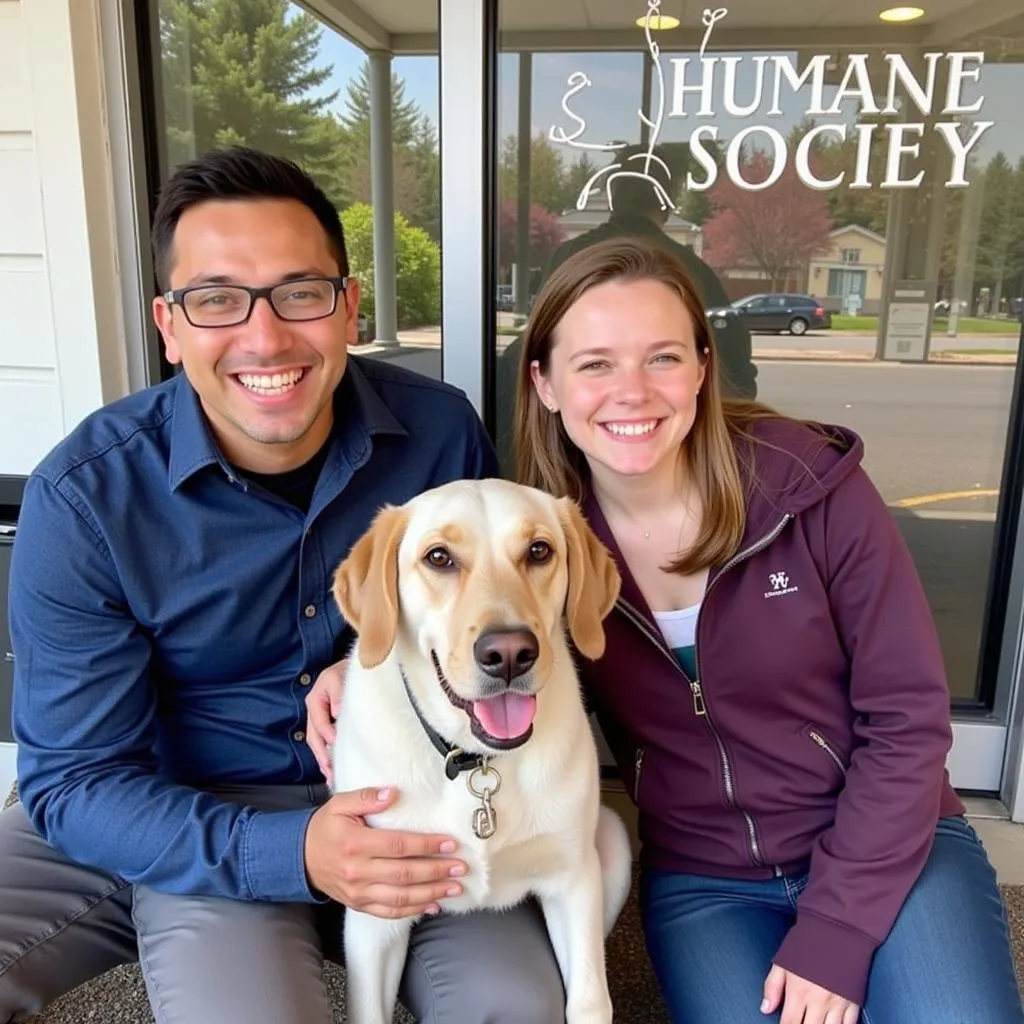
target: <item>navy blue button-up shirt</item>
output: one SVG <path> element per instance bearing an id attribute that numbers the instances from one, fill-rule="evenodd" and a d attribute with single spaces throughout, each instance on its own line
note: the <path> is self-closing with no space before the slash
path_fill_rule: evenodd
<path id="1" fill-rule="evenodd" d="M 469 401 L 457 390 L 380 362 L 351 358 L 335 399 L 335 433 L 307 514 L 238 476 L 212 440 L 196 394 L 183 375 L 115 402 L 91 415 L 46 457 L 27 482 L 11 563 L 10 614 L 14 662 L 13 721 L 21 798 L 42 836 L 73 859 L 162 891 L 269 900 L 314 900 L 304 870 L 304 835 L 313 809 L 271 813 L 226 802 L 204 790 L 218 786 L 323 782 L 303 735 L 309 679 L 346 652 L 352 637 L 331 596 L 332 573 L 383 503 L 400 504 L 420 491 L 453 479 L 499 475 L 493 449 Z"/>

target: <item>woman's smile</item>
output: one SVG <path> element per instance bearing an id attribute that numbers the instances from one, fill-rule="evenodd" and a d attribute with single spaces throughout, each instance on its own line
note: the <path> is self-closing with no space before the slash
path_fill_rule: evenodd
<path id="1" fill-rule="evenodd" d="M 645 419 L 619 420 L 604 421 L 599 423 L 602 430 L 618 442 L 631 443 L 642 443 L 648 441 L 654 436 L 665 421 L 665 418 L 649 418 Z"/>

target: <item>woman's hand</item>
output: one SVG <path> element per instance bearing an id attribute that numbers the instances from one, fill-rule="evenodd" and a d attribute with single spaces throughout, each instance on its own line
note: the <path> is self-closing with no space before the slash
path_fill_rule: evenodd
<path id="1" fill-rule="evenodd" d="M 774 964 L 764 984 L 764 998 L 761 1008 L 762 1013 L 769 1014 L 782 1007 L 780 1024 L 857 1024 L 861 1007 Z"/>
<path id="2" fill-rule="evenodd" d="M 328 784 L 333 787 L 331 748 L 335 737 L 334 722 L 338 715 L 344 681 L 348 662 L 345 658 L 322 670 L 305 699 L 307 714 L 306 739 Z"/>

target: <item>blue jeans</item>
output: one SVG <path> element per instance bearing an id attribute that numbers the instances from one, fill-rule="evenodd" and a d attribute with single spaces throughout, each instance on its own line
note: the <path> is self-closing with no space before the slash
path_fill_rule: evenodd
<path id="1" fill-rule="evenodd" d="M 933 850 L 887 938 L 873 958 L 861 1024 L 1024 1024 L 1024 1011 L 1014 973 L 1005 911 L 991 865 L 973 828 L 961 817 L 948 817 L 938 822 Z M 761 1015 L 759 1007 L 773 957 L 795 919 L 796 900 L 806 884 L 806 877 L 747 882 L 651 870 L 645 872 L 641 888 L 643 926 L 652 963 L 674 1024 L 778 1024 L 779 1014 Z"/>

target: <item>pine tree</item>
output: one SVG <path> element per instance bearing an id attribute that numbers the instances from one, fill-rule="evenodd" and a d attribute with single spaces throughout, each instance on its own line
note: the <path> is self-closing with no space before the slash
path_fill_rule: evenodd
<path id="1" fill-rule="evenodd" d="M 885 236 L 887 231 L 889 207 L 891 193 L 877 184 L 884 178 L 886 156 L 884 124 L 885 118 L 878 115 L 867 115 L 862 112 L 857 119 L 857 124 L 871 124 L 875 125 L 869 157 L 869 180 L 875 184 L 866 189 L 850 189 L 849 184 L 856 176 L 859 133 L 851 129 L 843 142 L 831 134 L 818 137 L 822 144 L 814 147 L 817 154 L 821 178 L 830 179 L 842 172 L 846 175 L 842 186 L 829 190 L 827 197 L 830 218 L 837 227 L 855 224 Z"/>
<path id="2" fill-rule="evenodd" d="M 581 185 L 573 190 L 566 174 L 559 151 L 541 132 L 531 138 L 530 157 L 530 203 L 536 204 L 553 213 L 560 214 L 574 206 Z M 498 164 L 498 183 L 499 199 L 513 199 L 517 197 L 518 179 L 518 138 L 514 135 L 508 135 L 502 142 Z"/>
<path id="3" fill-rule="evenodd" d="M 241 143 L 294 160 L 316 179 L 334 200 L 338 199 L 339 183 L 336 166 L 342 139 L 340 128 L 329 109 L 338 93 L 322 91 L 332 72 L 331 66 L 317 65 L 323 28 L 312 15 L 299 11 L 286 0 L 165 0 L 161 5 L 163 85 L 170 170 L 184 160 L 215 148 Z"/>
<path id="4" fill-rule="evenodd" d="M 1009 228 L 1008 235 L 1009 239 L 1006 256 L 1006 285 L 1004 292 L 1008 299 L 1009 309 L 1014 310 L 1014 300 L 1024 300 L 1024 157 L 1019 158 L 1013 173 L 1012 185 L 1009 191 L 1007 217 Z"/>
<path id="5" fill-rule="evenodd" d="M 391 82 L 391 111 L 394 200 L 396 212 L 403 214 L 411 225 L 424 228 L 436 241 L 440 236 L 440 179 L 437 135 L 432 123 L 414 101 L 406 98 L 404 81 L 393 71 Z M 349 83 L 346 96 L 346 111 L 339 119 L 344 142 L 340 161 L 345 207 L 354 203 L 372 203 L 372 182 L 370 136 L 371 114 L 369 62 L 364 62 L 356 78 Z"/>
<path id="6" fill-rule="evenodd" d="M 574 207 L 584 186 L 597 171 L 599 166 L 584 150 L 571 164 L 565 174 L 564 184 L 566 195 L 567 205 L 570 209 Z"/>
<path id="7" fill-rule="evenodd" d="M 1015 170 L 1001 150 L 993 155 L 976 187 L 983 187 L 984 191 L 980 219 L 976 264 L 976 282 L 990 288 L 990 311 L 999 311 L 1008 265 L 1009 251 L 1014 232 L 1020 227 L 1013 216 L 1015 181 Z"/>

